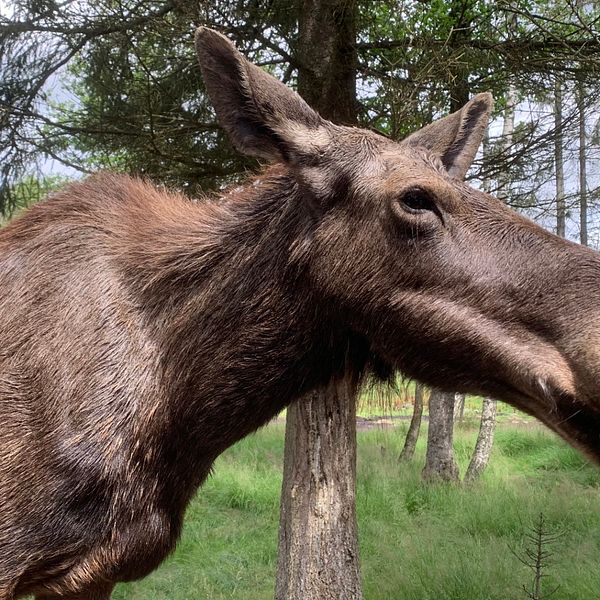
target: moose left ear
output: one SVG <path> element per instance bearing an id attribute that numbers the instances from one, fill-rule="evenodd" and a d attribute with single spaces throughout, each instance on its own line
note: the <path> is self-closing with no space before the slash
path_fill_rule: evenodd
<path id="1" fill-rule="evenodd" d="M 226 37 L 206 27 L 200 27 L 195 34 L 196 49 L 206 88 L 214 106 L 219 120 L 236 147 L 246 154 L 273 161 L 293 162 L 297 156 L 314 155 L 329 141 L 326 123 L 299 95 L 267 73 L 247 60 Z"/>
<path id="2" fill-rule="evenodd" d="M 474 159 L 488 125 L 493 106 L 493 96 L 487 92 L 475 96 L 459 110 L 441 119 L 430 124 L 406 138 L 402 143 L 406 145 L 424 147 L 438 156 L 451 176 L 458 179 L 464 178 Z"/>

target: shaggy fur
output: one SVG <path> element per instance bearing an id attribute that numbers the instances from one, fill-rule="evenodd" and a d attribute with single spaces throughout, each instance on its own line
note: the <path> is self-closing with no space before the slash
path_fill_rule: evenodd
<path id="1" fill-rule="evenodd" d="M 459 181 L 476 152 L 492 105 L 488 95 L 479 95 L 463 109 L 399 144 L 366 131 L 335 126 L 321 119 L 293 93 L 252 66 L 222 36 L 203 29 L 197 36 L 201 65 L 221 120 L 242 149 L 283 163 L 216 200 L 191 201 L 131 177 L 102 174 L 72 185 L 21 215 L 0 232 L 0 600 L 33 593 L 40 599 L 107 599 L 115 583 L 144 576 L 162 561 L 178 539 L 185 508 L 220 452 L 273 417 L 286 405 L 349 370 L 358 378 L 371 368 L 384 373 L 396 368 L 434 385 L 501 397 L 534 414 L 578 446 L 600 457 L 598 402 L 598 255 L 557 238 Z"/>

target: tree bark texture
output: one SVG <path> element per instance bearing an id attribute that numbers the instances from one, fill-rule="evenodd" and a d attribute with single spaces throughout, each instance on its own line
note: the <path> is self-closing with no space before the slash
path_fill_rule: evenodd
<path id="1" fill-rule="evenodd" d="M 467 44 L 471 37 L 472 33 L 472 23 L 475 17 L 474 4 L 472 0 L 451 0 L 445 4 L 448 8 L 448 19 L 452 24 L 452 28 L 449 37 L 449 42 L 450 46 L 455 45 Z M 454 112 L 460 109 L 468 102 L 470 95 L 469 69 L 466 62 L 458 54 L 449 73 L 450 112 Z"/>
<path id="2" fill-rule="evenodd" d="M 353 600 L 362 598 L 357 543 L 357 528 L 355 512 L 356 436 L 355 413 L 356 383 L 347 379 L 339 382 L 333 382 L 326 388 L 312 394 L 311 399 L 303 399 L 289 408 L 286 429 L 284 479 L 281 505 L 276 600 Z"/>
<path id="3" fill-rule="evenodd" d="M 399 457 L 399 461 L 411 461 L 414 455 L 420 431 L 423 409 L 423 402 L 424 388 L 423 384 L 416 382 L 415 387 L 413 413 L 407 433 L 404 445 Z"/>
<path id="4" fill-rule="evenodd" d="M 284 458 L 284 480 L 282 489 L 276 600 L 353 600 L 362 598 L 355 509 L 356 414 L 357 383 L 348 376 L 341 382 L 334 382 L 325 388 L 307 396 L 288 409 Z M 299 0 L 297 5 L 299 34 L 296 57 L 298 64 L 298 91 L 322 116 L 335 122 L 352 124 L 356 122 L 356 27 L 357 9 L 355 0 Z"/>
<path id="5" fill-rule="evenodd" d="M 483 399 L 481 422 L 477 440 L 473 455 L 465 475 L 465 481 L 472 482 L 479 478 L 488 464 L 492 449 L 496 421 L 497 405 L 497 401 L 487 397 Z"/>
<path id="6" fill-rule="evenodd" d="M 455 460 L 453 450 L 453 426 L 454 404 L 454 393 L 447 393 L 437 389 L 432 389 L 429 400 L 429 421 L 426 463 L 422 473 L 423 479 L 427 481 L 457 481 L 459 477 L 458 467 Z"/>
<path id="7" fill-rule="evenodd" d="M 356 0 L 299 0 L 299 35 L 297 49 L 297 57 L 299 64 L 298 91 L 303 98 L 324 117 L 334 122 L 344 124 L 355 124 L 357 113 L 356 84 L 356 29 L 357 11 Z"/>

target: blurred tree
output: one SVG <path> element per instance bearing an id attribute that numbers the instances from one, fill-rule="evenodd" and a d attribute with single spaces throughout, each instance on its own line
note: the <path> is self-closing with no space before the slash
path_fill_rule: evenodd
<path id="1" fill-rule="evenodd" d="M 424 388 L 423 384 L 416 381 L 414 391 L 414 399 L 413 412 L 405 440 L 404 445 L 399 457 L 399 461 L 409 461 L 413 459 L 420 431 L 421 421 L 422 421 Z"/>
<path id="2" fill-rule="evenodd" d="M 464 419 L 464 415 L 466 400 L 466 394 L 457 392 L 454 398 L 454 422 L 460 422 Z"/>
<path id="3" fill-rule="evenodd" d="M 480 423 L 480 427 L 475 448 L 465 475 L 465 481 L 472 482 L 479 478 L 488 464 L 492 449 L 495 426 L 496 422 L 497 402 L 489 397 L 485 397 L 482 402 L 482 414 Z"/>

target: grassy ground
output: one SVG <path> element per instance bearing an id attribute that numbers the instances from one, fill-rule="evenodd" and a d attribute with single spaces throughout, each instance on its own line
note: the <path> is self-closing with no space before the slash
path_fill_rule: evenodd
<path id="1" fill-rule="evenodd" d="M 536 426 L 500 425 L 491 464 L 481 482 L 471 488 L 457 485 L 429 486 L 422 484 L 419 477 L 424 455 L 423 435 L 414 463 L 402 466 L 395 462 L 404 438 L 405 422 L 395 429 L 360 431 L 357 499 L 364 591 L 366 600 L 471 600 L 501 600 L 526 598 L 521 586 L 529 584 L 531 576 L 512 551 L 522 554 L 527 530 L 543 511 L 550 531 L 562 534 L 552 548 L 552 565 L 544 582 L 548 590 L 560 586 L 552 598 L 559 600 L 600 598 L 600 472 L 551 434 Z M 214 476 L 204 486 L 188 511 L 184 535 L 175 554 L 144 581 L 118 586 L 115 599 L 209 599 L 270 600 L 273 596 L 284 427 L 277 423 L 234 446 L 218 460 Z M 456 453 L 464 473 L 475 439 L 476 427 L 468 426 L 456 431 Z"/>

